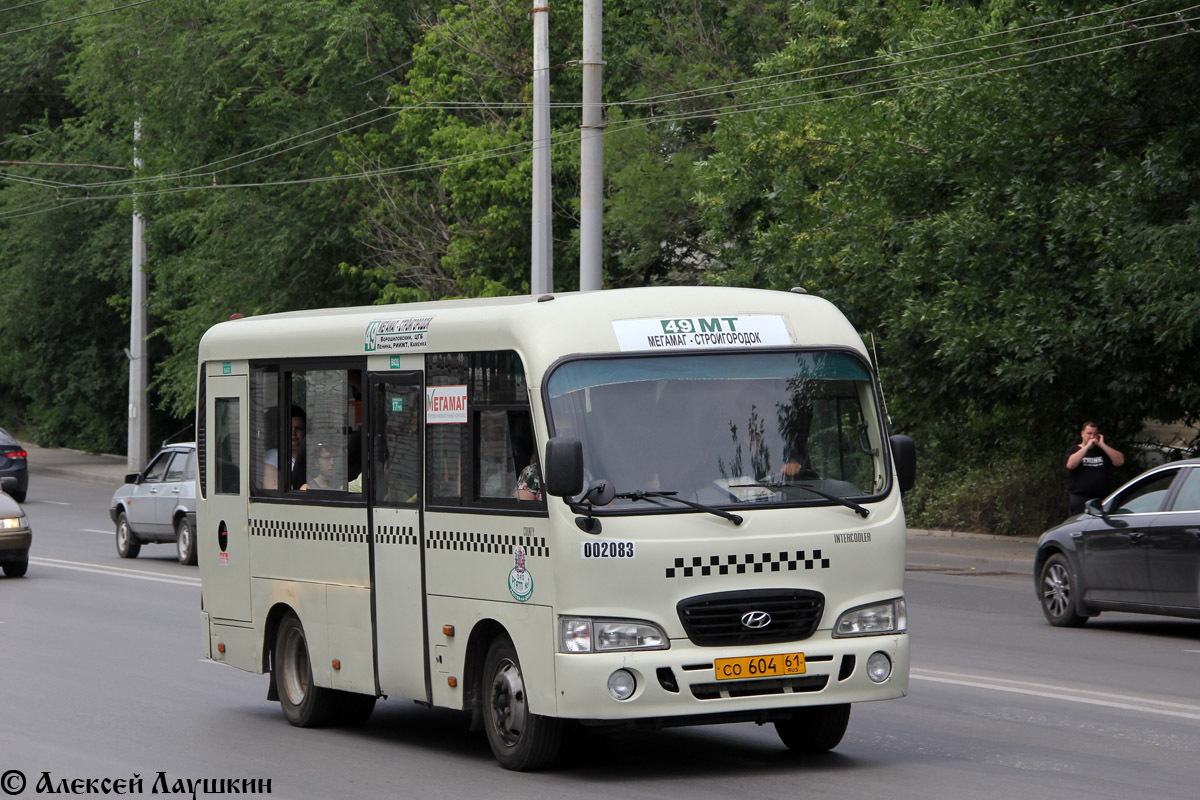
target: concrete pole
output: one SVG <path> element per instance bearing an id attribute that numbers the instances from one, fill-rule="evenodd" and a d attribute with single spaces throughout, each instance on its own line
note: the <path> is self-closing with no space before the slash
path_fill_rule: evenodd
<path id="1" fill-rule="evenodd" d="M 147 322 L 146 307 L 147 283 L 143 268 L 145 260 L 144 220 L 139 212 L 137 200 L 135 196 L 133 219 L 132 250 L 132 282 L 130 344 L 128 354 L 130 362 L 129 381 L 129 410 L 127 452 L 127 469 L 132 472 L 142 470 L 148 461 L 149 423 L 146 396 L 148 381 L 148 365 L 146 353 Z M 136 155 L 137 142 L 140 138 L 140 120 L 135 122 L 134 132 L 135 152 L 134 164 L 135 172 L 141 167 L 141 160 Z"/>
<path id="2" fill-rule="evenodd" d="M 603 177 L 603 161 L 602 60 L 602 0 L 583 0 L 583 61 L 581 149 L 580 291 L 598 290 L 602 288 Z"/>
<path id="3" fill-rule="evenodd" d="M 538 5 L 538 0 L 534 0 L 532 13 L 534 33 L 533 82 L 533 129 L 532 242 L 531 291 L 534 296 L 553 292 L 551 191 L 549 59 L 548 24 L 549 6 Z"/>

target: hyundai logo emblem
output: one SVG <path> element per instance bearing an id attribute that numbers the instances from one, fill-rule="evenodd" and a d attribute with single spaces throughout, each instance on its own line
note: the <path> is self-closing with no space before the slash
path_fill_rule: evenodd
<path id="1" fill-rule="evenodd" d="M 751 611 L 741 616 L 741 624 L 745 627 L 751 629 L 760 629 L 768 626 L 771 622 L 771 617 L 767 612 L 759 611 Z"/>

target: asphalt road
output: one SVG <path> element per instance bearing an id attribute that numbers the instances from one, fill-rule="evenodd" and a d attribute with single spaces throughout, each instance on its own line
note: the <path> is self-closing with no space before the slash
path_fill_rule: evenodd
<path id="1" fill-rule="evenodd" d="M 577 734 L 561 767 L 544 774 L 512 774 L 497 767 L 481 734 L 467 733 L 462 714 L 425 710 L 399 698 L 382 702 L 362 730 L 300 730 L 286 724 L 276 704 L 266 701 L 267 679 L 201 660 L 198 571 L 176 563 L 171 545 L 146 546 L 136 561 L 117 558 L 106 508 L 112 487 L 36 473 L 27 506 L 37 539 L 28 578 L 0 580 L 0 789 L 17 797 L 35 797 L 39 781 L 141 779 L 141 795 L 190 779 L 268 779 L 271 795 L 283 798 L 363 797 L 696 798 L 884 797 L 889 798 L 1195 798 L 1200 769 L 1194 754 L 1200 750 L 1200 622 L 1106 614 L 1078 631 L 1053 629 L 1041 617 L 1028 573 L 1005 573 L 1009 542 L 975 555 L 966 550 L 989 540 L 915 536 L 906 587 L 914 658 L 910 697 L 855 707 L 846 738 L 834 753 L 800 760 L 784 749 L 771 729 L 746 724 L 619 735 Z M 15 793 L 16 771 L 25 777 L 25 789 Z"/>

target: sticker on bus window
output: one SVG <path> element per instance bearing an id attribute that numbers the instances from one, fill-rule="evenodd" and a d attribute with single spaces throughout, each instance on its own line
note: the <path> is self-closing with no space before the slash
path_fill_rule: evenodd
<path id="1" fill-rule="evenodd" d="M 418 350 L 426 349 L 428 345 L 428 333 L 432 316 L 370 321 L 367 326 L 364 337 L 364 352 L 388 352 Z"/>
<path id="2" fill-rule="evenodd" d="M 636 351 L 678 349 L 745 348 L 783 346 L 793 344 L 782 317 L 777 315 L 732 315 L 726 316 L 643 319 L 613 321 L 612 325 L 621 351 Z"/>
<path id="3" fill-rule="evenodd" d="M 430 386 L 426 388 L 426 424 L 464 424 L 468 422 L 467 398 L 467 385 L 452 385 L 450 386 Z"/>

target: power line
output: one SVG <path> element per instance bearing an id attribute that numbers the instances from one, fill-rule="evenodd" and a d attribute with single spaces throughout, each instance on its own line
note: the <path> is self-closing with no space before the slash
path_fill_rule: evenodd
<path id="1" fill-rule="evenodd" d="M 29 2 L 19 5 L 6 8 L 0 9 L 0 13 L 17 10 L 43 4 L 50 1 L 48 0 L 34 0 L 33 2 Z"/>
<path id="2" fill-rule="evenodd" d="M 68 18 L 61 19 L 19 29 L 0 32 L 0 37 L 18 34 L 69 22 L 77 21 L 83 19 L 110 13 L 147 4 L 155 0 L 138 0 L 140 1 L 121 6 Z"/>
<path id="3" fill-rule="evenodd" d="M 814 92 L 665 115 L 616 123 L 610 127 L 611 132 L 617 133 L 634 128 L 698 118 L 712 118 L 746 113 L 765 112 L 814 103 L 874 96 L 911 89 L 922 88 L 1031 68 L 1166 40 L 1196 32 L 1187 23 L 1198 22 L 1197 18 L 1183 18 L 1181 14 L 1171 21 L 1141 26 L 1142 30 L 1180 24 L 1184 30 L 1154 38 L 1123 43 L 1082 53 L 1073 53 L 1028 63 L 977 70 L 980 65 L 1016 58 L 1065 46 L 1061 44 L 960 65 L 848 87 L 838 93 Z M 289 186 L 378 177 L 442 168 L 528 152 L 529 141 L 521 142 L 488 150 L 406 165 L 333 176 L 261 182 L 179 186 L 139 192 L 140 196 L 159 196 L 199 190 Z M 963 70 L 975 67 L 972 72 L 913 83 L 912 78 L 926 77 L 950 70 Z M 74 199 L 112 200 L 132 197 L 128 192 Z M 578 132 L 572 131 L 553 135 L 552 141 L 575 140 Z M 876 86 L 903 80 L 910 82 L 863 91 L 864 86 Z M 1111 36 L 1105 34 L 1066 44 L 1077 44 Z M 97 184 L 69 186 L 63 183 L 62 188 L 90 188 Z M 12 218 L 23 214 L 0 212 L 0 218 Z M 153 182 L 162 178 L 145 178 L 142 182 Z M 191 177 L 211 177 L 207 174 Z"/>
<path id="4" fill-rule="evenodd" d="M 1039 41 L 1117 26 L 1129 28 L 1143 22 L 1181 12 L 1171 12 L 1084 29 L 933 56 L 820 75 L 793 81 L 780 79 L 951 46 L 1074 21 L 1108 13 L 1123 13 L 1127 9 L 1144 4 L 1151 0 L 1138 0 L 1123 6 L 998 32 L 915 48 L 905 51 L 771 76 L 765 76 L 723 85 L 683 91 L 649 98 L 609 103 L 609 107 L 662 104 L 701 99 L 734 87 L 747 86 L 757 89 L 768 89 L 790 82 L 840 77 L 909 65 L 936 58 L 953 58 L 1000 47 L 1014 47 Z M 270 153 L 220 170 L 208 169 L 333 128 L 379 110 L 394 111 L 398 114 L 417 107 L 432 107 L 447 110 L 500 110 L 529 108 L 530 103 L 489 103 L 427 102 L 415 106 L 395 107 L 389 106 L 362 113 L 249 151 L 175 173 L 79 185 L 91 187 L 135 185 L 185 177 L 212 177 L 241 165 L 262 161 L 275 155 Z M 374 120 L 280 150 L 279 155 L 386 119 L 389 114 Z M 553 108 L 581 108 L 580 103 L 553 103 Z M 431 48 L 429 52 L 452 40 L 451 36 Z M 473 22 L 471 28 L 483 21 L 483 16 Z M 492 12 L 501 10 L 499 6 L 493 5 Z"/>

